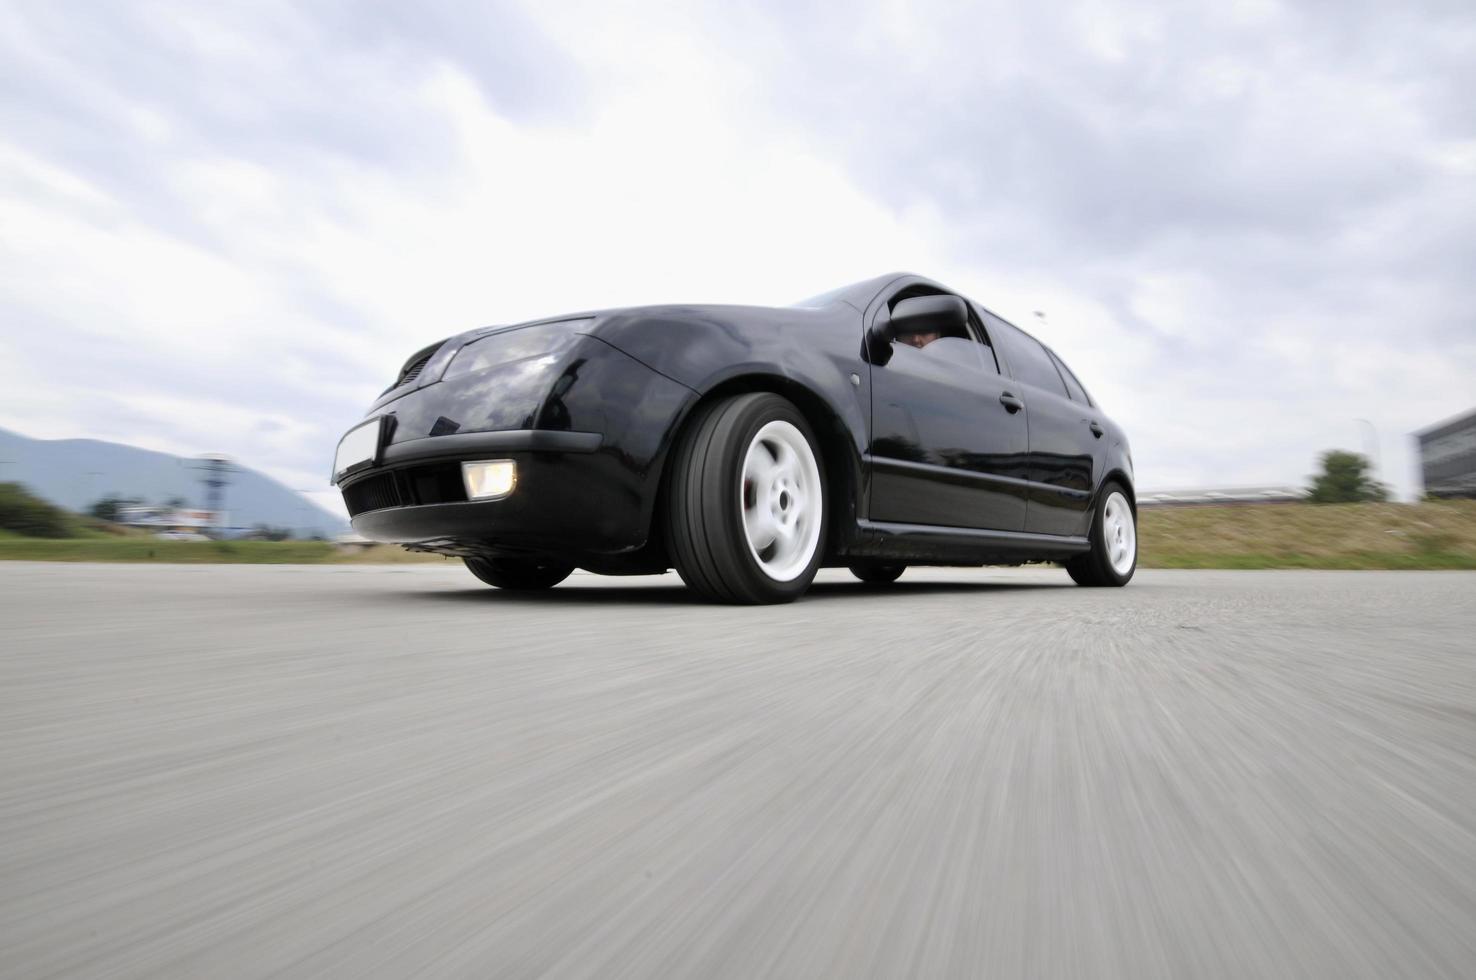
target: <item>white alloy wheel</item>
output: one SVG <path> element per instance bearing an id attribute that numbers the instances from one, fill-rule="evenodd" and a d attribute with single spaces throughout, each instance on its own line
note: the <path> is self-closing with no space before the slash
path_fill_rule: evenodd
<path id="1" fill-rule="evenodd" d="M 778 582 L 793 581 L 808 569 L 818 545 L 823 523 L 823 499 L 820 475 L 814 453 L 802 432 L 790 422 L 778 418 L 762 426 L 752 439 L 745 456 L 739 490 L 745 537 L 751 554 L 765 575 Z"/>
<path id="2" fill-rule="evenodd" d="M 1102 526 L 1103 542 L 1108 560 L 1115 572 L 1120 576 L 1125 576 L 1133 569 L 1136 559 L 1136 533 L 1133 512 L 1122 492 L 1112 491 L 1104 505 Z"/>

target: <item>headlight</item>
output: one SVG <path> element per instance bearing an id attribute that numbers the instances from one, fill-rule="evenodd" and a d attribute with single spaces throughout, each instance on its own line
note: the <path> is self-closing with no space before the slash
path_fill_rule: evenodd
<path id="1" fill-rule="evenodd" d="M 558 353 L 570 345 L 579 334 L 590 322 L 589 318 L 542 323 L 502 330 L 468 342 L 455 354 L 441 378 L 446 379 L 490 368 Z"/>

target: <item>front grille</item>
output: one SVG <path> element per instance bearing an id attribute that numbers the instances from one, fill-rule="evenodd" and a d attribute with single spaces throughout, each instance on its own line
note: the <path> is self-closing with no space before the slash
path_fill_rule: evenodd
<path id="1" fill-rule="evenodd" d="M 373 474 L 344 487 L 342 491 L 345 503 L 351 517 L 370 511 L 394 507 L 457 502 L 465 502 L 467 498 L 459 464 L 454 462 L 415 467 Z"/>
<path id="2" fill-rule="evenodd" d="M 346 507 L 351 516 L 374 510 L 400 506 L 401 500 L 393 473 L 382 473 L 373 475 L 343 488 L 343 495 Z"/>
<path id="3" fill-rule="evenodd" d="M 411 468 L 402 472 L 402 486 L 406 487 L 409 499 L 419 504 L 429 504 L 467 501 L 466 494 L 460 463 L 450 463 Z"/>

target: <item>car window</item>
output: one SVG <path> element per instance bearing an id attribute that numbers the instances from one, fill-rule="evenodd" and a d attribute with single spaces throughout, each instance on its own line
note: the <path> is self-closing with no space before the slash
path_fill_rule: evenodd
<path id="1" fill-rule="evenodd" d="M 981 310 L 975 303 L 968 303 L 969 310 L 970 330 L 976 334 L 982 348 L 981 354 L 986 368 L 997 374 L 1003 373 L 996 355 L 990 333 L 983 320 Z"/>
<path id="2" fill-rule="evenodd" d="M 909 333 L 899 333 L 893 337 L 893 345 L 904 344 L 921 349 L 929 346 L 938 339 L 953 337 L 968 340 L 973 339 L 964 328 L 958 327 L 946 333 L 925 333 L 921 334 Z M 911 287 L 901 290 L 888 299 L 887 304 L 889 311 L 894 310 L 900 301 L 921 296 L 945 295 L 933 288 L 927 287 Z"/>
<path id="3" fill-rule="evenodd" d="M 1055 352 L 1047 350 L 1053 360 L 1066 386 L 1071 399 L 1089 405 L 1093 404 L 1080 382 Z"/>
<path id="4" fill-rule="evenodd" d="M 954 333 L 944 334 L 912 334 L 895 336 L 892 342 L 894 346 L 904 345 L 924 350 L 933 355 L 946 357 L 971 356 L 960 352 L 965 344 L 972 349 L 981 366 L 995 373 L 999 372 L 998 362 L 989 344 L 988 335 L 979 321 L 975 307 L 965 299 L 965 307 L 968 312 L 968 323 Z M 899 301 L 916 296 L 927 295 L 941 295 L 939 291 L 930 287 L 910 287 L 898 292 L 887 301 L 889 309 L 894 309 Z M 959 343 L 940 343 L 943 341 L 956 341 Z"/>
<path id="5" fill-rule="evenodd" d="M 932 340 L 919 347 L 915 344 L 906 344 L 899 340 L 894 341 L 894 348 L 904 357 L 922 357 L 962 365 L 978 366 L 978 345 L 970 339 L 954 336 L 943 336 Z"/>
<path id="6" fill-rule="evenodd" d="M 1045 348 L 1033 338 L 994 315 L 986 312 L 985 321 L 990 328 L 993 339 L 1002 349 L 1015 379 L 1064 397 L 1069 397 L 1066 386 Z"/>

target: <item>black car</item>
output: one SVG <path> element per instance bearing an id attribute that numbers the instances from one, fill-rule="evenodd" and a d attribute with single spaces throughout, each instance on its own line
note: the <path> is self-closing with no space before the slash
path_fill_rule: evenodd
<path id="1" fill-rule="evenodd" d="M 846 566 L 865 583 L 891 583 L 907 565 L 971 565 L 1059 561 L 1081 585 L 1121 586 L 1136 567 L 1135 499 L 1128 441 L 1054 352 L 984 307 L 926 278 L 900 273 L 865 281 L 786 308 L 674 305 L 607 310 L 476 330 L 428 346 L 410 357 L 395 380 L 339 445 L 333 476 L 360 535 L 461 558 L 479 579 L 504 589 L 544 589 L 559 583 L 576 567 L 603 574 L 656 574 L 675 567 L 688 586 L 710 599 L 743 603 L 785 602 L 802 595 L 821 566 Z"/>

